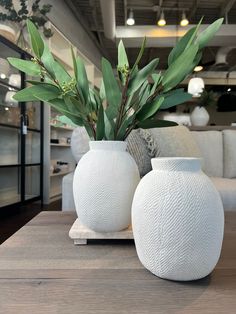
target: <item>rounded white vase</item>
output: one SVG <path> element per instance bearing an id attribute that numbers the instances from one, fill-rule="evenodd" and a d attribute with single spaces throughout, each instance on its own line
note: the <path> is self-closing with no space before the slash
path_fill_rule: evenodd
<path id="1" fill-rule="evenodd" d="M 199 279 L 208 275 L 214 268 L 219 258 L 222 245 L 224 226 L 224 214 L 222 202 L 219 194 L 208 177 L 200 170 L 200 159 L 196 158 L 156 158 L 152 160 L 153 170 L 143 177 L 138 186 L 135 193 L 132 208 L 132 223 L 134 238 L 138 256 L 142 264 L 150 271 L 154 274 L 162 278 L 173 280 L 186 281 Z"/>
<path id="2" fill-rule="evenodd" d="M 82 224 L 95 231 L 100 232 L 113 232 L 122 230 L 128 227 L 131 222 L 131 209 L 134 192 L 140 179 L 138 168 L 134 160 L 128 152 L 126 152 L 127 143 L 119 141 L 92 141 L 89 143 L 90 149 L 80 160 L 75 171 L 73 185 L 73 191 L 75 204 L 78 217 Z"/>
<path id="3" fill-rule="evenodd" d="M 192 112 L 190 116 L 191 124 L 194 126 L 206 126 L 208 124 L 209 120 L 210 117 L 208 112 L 207 111 L 204 107 L 196 106 Z"/>

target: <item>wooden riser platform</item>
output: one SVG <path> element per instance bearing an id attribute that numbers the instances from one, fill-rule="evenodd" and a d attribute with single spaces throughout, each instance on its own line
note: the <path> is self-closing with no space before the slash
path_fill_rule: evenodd
<path id="1" fill-rule="evenodd" d="M 133 239 L 133 234 L 131 224 L 128 228 L 118 232 L 112 232 L 102 233 L 94 231 L 81 224 L 78 217 L 70 229 L 69 234 L 70 238 L 73 240 L 75 245 L 85 245 L 87 244 L 87 240 L 104 239 Z"/>

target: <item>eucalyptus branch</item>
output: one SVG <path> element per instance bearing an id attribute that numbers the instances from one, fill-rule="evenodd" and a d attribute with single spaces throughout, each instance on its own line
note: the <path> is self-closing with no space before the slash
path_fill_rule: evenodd
<path id="1" fill-rule="evenodd" d="M 162 84 L 160 84 L 152 95 L 148 97 L 147 102 L 149 102 L 156 98 L 157 97 L 159 93 L 163 88 Z"/>
<path id="2" fill-rule="evenodd" d="M 116 136 L 121 125 L 123 117 L 124 117 L 124 112 L 126 103 L 128 98 L 127 93 L 129 81 L 130 75 L 128 74 L 126 78 L 126 82 L 122 92 L 121 104 L 119 108 L 119 113 L 117 118 L 115 132 L 115 136 Z"/>

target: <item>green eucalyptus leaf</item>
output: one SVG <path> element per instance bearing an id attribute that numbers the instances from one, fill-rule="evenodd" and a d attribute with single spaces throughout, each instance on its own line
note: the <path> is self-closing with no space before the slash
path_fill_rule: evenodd
<path id="1" fill-rule="evenodd" d="M 125 66 L 129 66 L 129 64 L 125 48 L 122 40 L 120 40 L 118 47 L 118 67 L 121 68 Z"/>
<path id="2" fill-rule="evenodd" d="M 176 126 L 179 125 L 175 122 L 170 121 L 166 120 L 160 120 L 153 118 L 152 119 L 148 119 L 144 121 L 141 121 L 136 124 L 135 128 L 149 129 L 153 128 L 157 128 L 168 127 Z"/>
<path id="3" fill-rule="evenodd" d="M 104 118 L 105 132 L 105 136 L 107 140 L 114 140 L 114 133 L 115 125 L 114 121 L 109 119 L 106 113 L 106 110 L 104 113 Z"/>
<path id="4" fill-rule="evenodd" d="M 70 100 L 74 105 L 77 109 L 77 113 L 78 112 L 82 113 L 80 114 L 85 116 L 88 115 L 90 113 L 87 107 L 80 101 L 76 98 L 74 97 L 70 97 Z"/>
<path id="5" fill-rule="evenodd" d="M 68 111 L 67 108 L 67 106 L 64 100 L 59 98 L 55 99 L 52 99 L 49 101 L 48 102 L 51 106 L 61 113 L 65 115 L 67 117 L 75 124 L 79 126 L 85 126 L 85 124 L 86 122 L 80 117 L 76 114 Z"/>
<path id="6" fill-rule="evenodd" d="M 133 116 L 126 117 L 123 121 L 117 133 L 116 140 L 118 140 L 123 141 L 125 138 L 125 136 L 127 129 L 132 123 L 134 121 L 135 115 L 131 115 Z"/>
<path id="7" fill-rule="evenodd" d="M 56 87 L 50 84 L 44 84 L 40 85 L 36 85 L 28 87 L 17 92 L 13 97 L 16 100 L 20 102 L 33 101 L 37 101 L 39 100 L 44 101 L 48 101 L 52 99 L 56 98 L 61 94 L 60 90 Z"/>
<path id="8" fill-rule="evenodd" d="M 133 73 L 138 65 L 143 55 L 145 49 L 146 43 L 146 36 L 143 40 L 139 53 L 135 62 L 131 70 L 131 73 Z"/>
<path id="9" fill-rule="evenodd" d="M 34 24 L 34 23 L 27 19 L 27 26 L 28 32 L 30 36 L 30 40 L 32 49 L 36 56 L 40 59 L 43 54 L 44 50 L 44 43 L 38 30 Z"/>
<path id="10" fill-rule="evenodd" d="M 180 83 L 191 71 L 194 67 L 194 60 L 197 54 L 198 50 L 198 45 L 194 44 L 187 49 L 170 65 L 166 71 L 163 76 L 162 83 L 165 89 L 165 91 L 167 91 L 171 89 Z"/>
<path id="11" fill-rule="evenodd" d="M 141 86 L 148 77 L 149 75 L 153 74 L 153 73 L 159 62 L 159 58 L 155 58 L 147 65 L 141 70 L 131 79 L 129 83 L 128 88 L 127 94 L 130 95 L 136 92 Z"/>
<path id="12" fill-rule="evenodd" d="M 87 112 L 84 106 L 79 100 L 74 97 L 68 96 L 70 95 L 64 95 L 63 98 L 67 107 L 66 107 L 68 111 L 74 114 L 76 114 L 81 117 L 86 119 Z"/>
<path id="13" fill-rule="evenodd" d="M 178 41 L 178 42 L 176 45 L 171 51 L 168 58 L 168 65 L 170 66 L 183 52 L 185 50 L 188 43 L 191 39 L 193 35 L 194 33 L 195 35 L 196 26 L 192 28 Z"/>
<path id="14" fill-rule="evenodd" d="M 224 18 L 220 18 L 210 25 L 202 32 L 201 32 L 197 38 L 197 41 L 199 45 L 199 49 L 203 49 L 214 36 L 219 29 L 223 22 Z"/>
<path id="15" fill-rule="evenodd" d="M 100 91 L 99 89 L 99 95 L 102 101 L 103 100 L 107 97 L 106 96 L 104 84 L 103 78 L 101 81 Z"/>
<path id="16" fill-rule="evenodd" d="M 154 82 L 154 83 L 151 89 L 150 94 L 150 95 L 154 95 L 153 94 L 155 91 L 157 87 L 161 82 L 162 78 L 161 73 L 154 73 L 152 74 L 152 78 Z"/>
<path id="17" fill-rule="evenodd" d="M 64 115 L 62 117 L 61 115 L 57 117 L 57 120 L 62 123 L 68 125 L 73 128 L 77 127 L 78 126 L 74 123 L 73 122 L 71 119 Z"/>
<path id="18" fill-rule="evenodd" d="M 149 118 L 155 114 L 161 106 L 164 100 L 164 97 L 158 97 L 158 98 L 154 100 L 151 102 L 146 103 L 138 112 L 136 115 L 137 120 L 139 121 L 143 121 Z"/>
<path id="19" fill-rule="evenodd" d="M 76 58 L 74 51 L 73 46 L 71 46 L 71 52 L 73 63 L 74 74 L 75 76 L 77 82 L 78 80 L 78 72 Z"/>
<path id="20" fill-rule="evenodd" d="M 102 68 L 103 80 L 105 89 L 106 97 L 108 104 L 108 106 L 106 110 L 106 113 L 109 119 L 111 120 L 117 117 L 118 111 L 121 101 L 121 92 L 117 82 L 114 75 L 112 67 L 110 63 L 107 59 L 103 58 L 102 59 Z"/>
<path id="21" fill-rule="evenodd" d="M 148 82 L 149 81 L 145 81 L 145 82 L 141 88 L 139 94 L 139 107 L 141 107 L 146 103 L 148 98 L 149 98 L 150 94 L 150 90 L 151 88 Z"/>
<path id="22" fill-rule="evenodd" d="M 77 80 L 78 84 L 77 85 L 81 91 L 85 104 L 87 104 L 89 97 L 89 83 L 84 63 L 80 57 L 77 57 L 76 61 L 77 67 L 77 75 L 78 79 Z"/>
<path id="23" fill-rule="evenodd" d="M 182 89 L 178 89 L 172 91 L 165 96 L 163 94 L 164 100 L 161 106 L 161 109 L 167 109 L 174 106 L 181 104 L 192 99 L 192 95 L 188 93 L 184 92 L 184 90 Z"/>
<path id="24" fill-rule="evenodd" d="M 31 61 L 19 59 L 17 58 L 9 57 L 7 59 L 11 65 L 18 69 L 19 70 L 31 76 L 40 76 L 41 74 L 41 69 L 39 65 Z"/>
<path id="25" fill-rule="evenodd" d="M 176 45 L 172 50 L 168 58 L 168 64 L 169 66 L 188 48 L 195 42 L 199 28 L 202 22 L 203 18 L 201 18 L 197 26 L 194 27 L 187 31 L 185 35 L 180 39 Z"/>
<path id="26" fill-rule="evenodd" d="M 55 60 L 54 65 L 54 71 L 56 79 L 59 83 L 61 85 L 65 84 L 63 83 L 69 83 L 67 82 L 71 81 L 71 77 L 62 64 L 57 60 Z"/>
<path id="27" fill-rule="evenodd" d="M 102 104 L 99 108 L 98 115 L 97 125 L 96 132 L 96 140 L 103 140 L 105 135 L 105 129 L 104 116 L 104 112 Z"/>
<path id="28" fill-rule="evenodd" d="M 41 55 L 41 60 L 44 65 L 44 66 L 54 80 L 55 78 L 54 67 L 55 61 L 52 54 L 51 53 L 49 49 L 47 44 L 45 42 L 44 46 L 44 50 L 42 56 Z"/>

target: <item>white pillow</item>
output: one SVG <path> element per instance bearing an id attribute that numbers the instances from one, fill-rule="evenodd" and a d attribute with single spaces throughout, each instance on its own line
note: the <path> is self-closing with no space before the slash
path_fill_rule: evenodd
<path id="1" fill-rule="evenodd" d="M 224 156 L 224 177 L 227 178 L 236 178 L 236 130 L 223 130 L 223 139 L 224 153 L 223 158 Z"/>

